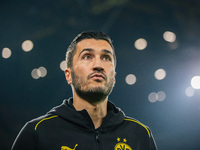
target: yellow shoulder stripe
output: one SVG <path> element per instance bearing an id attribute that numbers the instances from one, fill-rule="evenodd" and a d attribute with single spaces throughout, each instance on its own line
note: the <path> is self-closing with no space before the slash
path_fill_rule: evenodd
<path id="1" fill-rule="evenodd" d="M 137 121 L 132 119 L 123 119 L 125 120 L 135 122 L 142 126 L 147 130 L 149 137 L 150 139 L 151 136 L 149 130 L 148 131 L 147 127 L 144 126 L 144 125 Z"/>
<path id="2" fill-rule="evenodd" d="M 35 132 L 37 130 L 37 126 L 42 122 L 45 120 L 51 119 L 59 116 L 57 115 L 53 116 L 50 117 L 46 118 L 45 118 L 38 122 L 35 127 Z"/>

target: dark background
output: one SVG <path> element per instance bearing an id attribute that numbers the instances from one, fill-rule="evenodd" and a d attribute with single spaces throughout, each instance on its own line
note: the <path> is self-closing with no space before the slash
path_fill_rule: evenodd
<path id="1" fill-rule="evenodd" d="M 0 10 L 0 49 L 7 47 L 11 49 L 12 53 L 11 57 L 7 59 L 0 57 L 0 83 L 1 87 L 0 102 L 0 150 L 6 150 L 10 149 L 13 142 L 20 130 L 26 122 L 45 113 L 55 106 L 60 104 L 63 100 L 72 96 L 70 87 L 66 82 L 65 77 L 59 66 L 61 61 L 65 60 L 65 53 L 68 46 L 74 37 L 79 33 L 86 30 L 101 30 L 107 33 L 112 38 L 118 60 L 116 69 L 117 73 L 115 88 L 109 98 L 114 104 L 118 106 L 129 116 L 136 118 L 151 128 L 159 150 L 200 150 L 200 90 L 195 90 L 195 94 L 191 97 L 186 97 L 185 90 L 189 85 L 193 76 L 200 75 L 200 0 L 164 0 L 160 1 L 152 0 L 39 0 L 8 0 L 6 1 L 1 1 Z M 176 44 L 179 46 L 175 49 L 171 49 L 170 44 L 163 39 L 163 33 L 170 30 L 176 34 Z M 148 99 L 148 95 L 152 92 L 157 92 L 163 90 L 166 94 L 165 101 L 152 103 Z M 47 74 L 44 78 L 32 79 L 31 72 L 34 68 L 38 68 L 43 65 L 47 70 Z M 134 46 L 134 42 L 139 38 L 143 38 L 147 40 L 148 44 L 146 50 L 138 51 Z M 166 69 L 167 74 L 166 78 L 162 80 L 156 80 L 153 73 L 160 68 Z M 29 52 L 24 52 L 21 47 L 22 42 L 26 40 L 31 40 L 34 44 L 33 50 Z M 128 85 L 125 81 L 127 74 L 134 74 L 137 78 L 137 82 L 133 85 Z"/>

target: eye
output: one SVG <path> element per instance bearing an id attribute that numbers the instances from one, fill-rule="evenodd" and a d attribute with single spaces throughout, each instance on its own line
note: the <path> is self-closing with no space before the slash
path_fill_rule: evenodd
<path id="1" fill-rule="evenodd" d="M 104 55 L 103 58 L 103 60 L 107 61 L 111 61 L 111 57 L 107 55 Z"/>
<path id="2" fill-rule="evenodd" d="M 92 58 L 90 55 L 87 54 L 83 56 L 82 59 L 88 60 Z"/>

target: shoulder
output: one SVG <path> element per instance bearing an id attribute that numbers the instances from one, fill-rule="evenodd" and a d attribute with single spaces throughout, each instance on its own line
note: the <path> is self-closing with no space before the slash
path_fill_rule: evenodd
<path id="1" fill-rule="evenodd" d="M 134 118 L 133 118 L 126 116 L 125 115 L 124 121 L 130 124 L 130 126 L 134 126 L 135 127 L 139 130 L 142 130 L 146 132 L 147 134 L 148 132 L 148 136 L 151 137 L 151 132 L 148 126 L 144 125 L 144 124 Z"/>
<path id="2" fill-rule="evenodd" d="M 25 126 L 29 128 L 31 128 L 35 130 L 36 131 L 39 126 L 45 123 L 50 121 L 51 119 L 51 121 L 56 118 L 58 118 L 58 115 L 47 114 L 42 116 L 41 116 L 37 118 L 31 120 L 27 122 Z"/>

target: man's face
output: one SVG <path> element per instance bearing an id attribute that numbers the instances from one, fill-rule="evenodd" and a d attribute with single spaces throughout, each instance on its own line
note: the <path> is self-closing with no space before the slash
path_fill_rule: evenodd
<path id="1" fill-rule="evenodd" d="M 77 44 L 76 52 L 73 59 L 73 65 L 72 69 L 69 69 L 69 73 L 71 74 L 71 82 L 73 90 L 78 96 L 92 103 L 94 103 L 99 102 L 103 100 L 109 95 L 113 88 L 115 81 L 115 68 L 114 63 L 113 52 L 112 48 L 108 42 L 104 40 L 86 39 L 81 41 Z M 69 80 L 68 81 L 70 84 Z"/>

